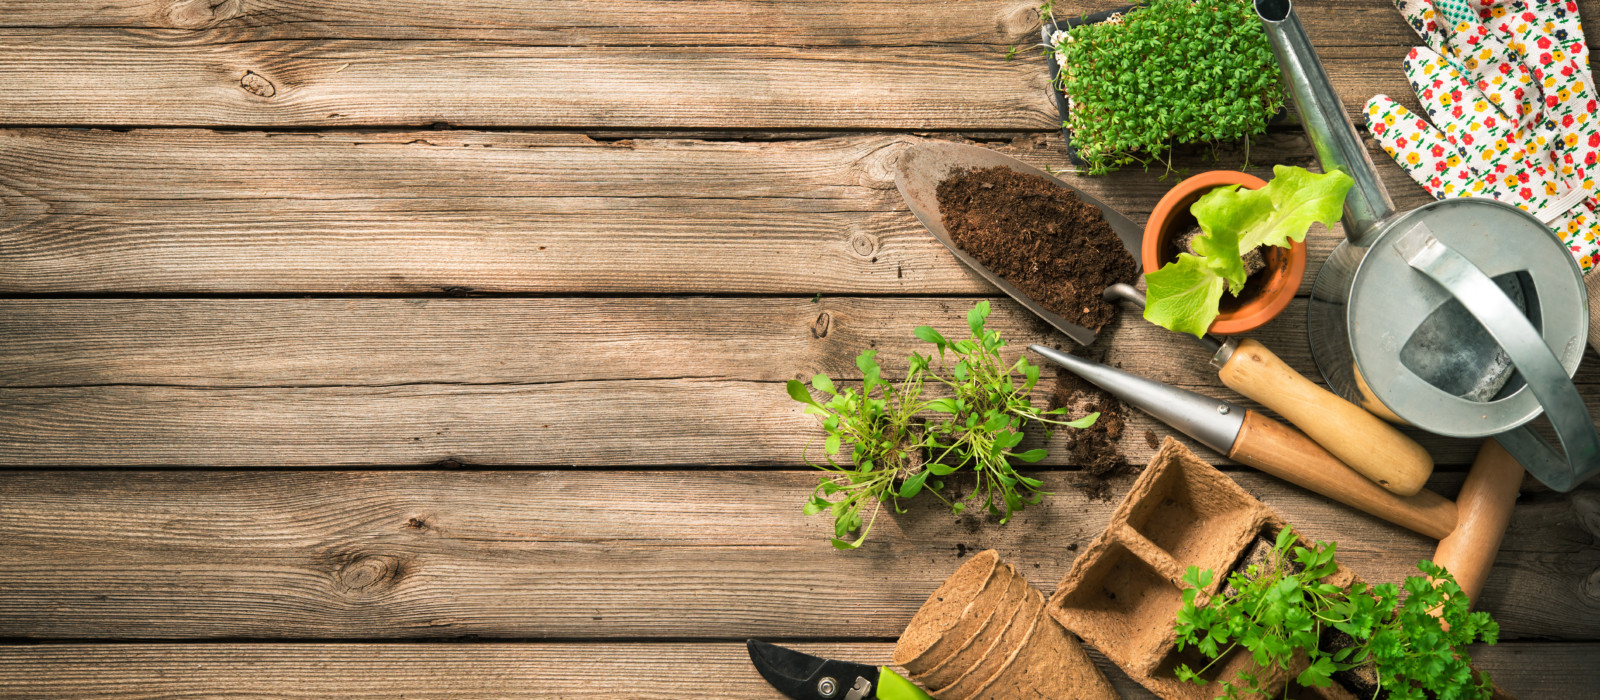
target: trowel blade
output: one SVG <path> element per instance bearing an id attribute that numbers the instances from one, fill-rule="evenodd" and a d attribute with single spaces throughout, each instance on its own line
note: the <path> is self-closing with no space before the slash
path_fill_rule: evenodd
<path id="1" fill-rule="evenodd" d="M 985 148 L 942 141 L 923 141 L 912 146 L 901 155 L 895 177 L 897 188 L 912 211 L 924 226 L 963 263 L 1050 324 L 1080 344 L 1090 345 L 1096 337 L 1095 332 L 1073 323 L 1046 309 L 1001 277 L 988 269 L 957 246 L 944 226 L 937 199 L 937 186 L 956 169 L 987 168 L 1001 166 L 1023 173 L 1038 176 L 1074 193 L 1080 201 L 1097 207 L 1134 259 L 1139 260 L 1142 229 L 1126 216 L 1053 176 L 1018 160 Z"/>

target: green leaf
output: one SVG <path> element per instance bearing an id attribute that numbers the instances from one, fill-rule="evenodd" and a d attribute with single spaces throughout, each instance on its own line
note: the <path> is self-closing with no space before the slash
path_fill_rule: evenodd
<path id="1" fill-rule="evenodd" d="M 806 389 L 803 383 L 797 380 L 789 380 L 786 385 L 788 394 L 793 400 L 815 406 L 819 406 L 815 400 Z"/>
<path id="2" fill-rule="evenodd" d="M 931 401 L 927 404 L 926 408 L 931 411 L 943 413 L 949 413 L 953 414 L 958 412 L 958 408 L 955 400 L 948 398 L 942 398 Z"/>
<path id="3" fill-rule="evenodd" d="M 986 300 L 978 302 L 968 314 L 968 321 L 970 330 L 975 337 L 981 338 L 983 335 L 983 328 L 985 320 L 990 312 L 990 303 Z"/>
<path id="4" fill-rule="evenodd" d="M 812 378 L 812 386 L 816 389 L 831 394 L 837 394 L 834 386 L 830 378 L 824 374 L 819 373 Z"/>
<path id="5" fill-rule="evenodd" d="M 1207 265 L 1204 259 L 1185 253 L 1179 253 L 1177 261 L 1145 275 L 1148 289 L 1144 318 L 1170 330 L 1203 336 L 1219 313 L 1218 308 L 1226 281 Z"/>
<path id="6" fill-rule="evenodd" d="M 918 338 L 941 347 L 947 346 L 949 343 L 938 331 L 930 326 L 920 326 L 914 330 L 914 335 Z"/>
<path id="7" fill-rule="evenodd" d="M 825 453 L 830 455 L 837 454 L 841 445 L 841 440 L 839 434 L 830 434 L 825 439 L 825 446 L 824 444 Z"/>
<path id="8" fill-rule="evenodd" d="M 1046 449 L 1042 448 L 1036 448 L 1024 452 L 1012 455 L 1017 459 L 1023 462 L 1032 463 L 1040 461 L 1048 454 Z"/>
<path id="9" fill-rule="evenodd" d="M 1097 421 L 1100 416 L 1100 412 L 1093 412 L 1083 417 L 1066 423 L 1067 426 L 1078 429 L 1085 429 L 1093 426 Z"/>
<path id="10" fill-rule="evenodd" d="M 1247 277 L 1242 258 L 1242 253 L 1250 250 L 1239 245 L 1239 232 L 1244 222 L 1255 216 L 1270 214 L 1270 199 L 1258 195 L 1258 191 L 1245 190 L 1236 186 L 1215 188 L 1199 199 L 1191 208 L 1204 233 L 1193 240 L 1191 245 L 1213 272 L 1227 280 L 1229 292 L 1236 295 L 1245 287 Z"/>
<path id="11" fill-rule="evenodd" d="M 925 470 L 903 481 L 899 491 L 900 498 L 911 498 L 917 495 L 923 488 L 924 484 L 931 475 L 931 471 Z"/>
<path id="12" fill-rule="evenodd" d="M 1312 223 L 1320 222 L 1329 227 L 1340 221 L 1347 192 L 1353 184 L 1353 178 L 1340 170 L 1318 175 L 1300 167 L 1278 165 L 1274 167 L 1274 178 L 1268 185 L 1260 190 L 1269 196 L 1272 204 L 1270 216 L 1253 221 L 1239 232 L 1239 244 L 1242 251 L 1265 245 L 1288 247 L 1290 241 L 1302 241 Z"/>

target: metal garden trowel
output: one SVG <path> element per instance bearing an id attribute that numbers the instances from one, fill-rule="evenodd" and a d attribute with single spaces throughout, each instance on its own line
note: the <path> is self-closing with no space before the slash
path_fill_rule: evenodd
<path id="1" fill-rule="evenodd" d="M 1346 464 L 1395 494 L 1416 494 L 1433 470 L 1432 457 L 1417 443 L 1368 412 L 1307 380 L 1260 343 L 1247 339 L 1219 339 L 1212 360 L 1224 385 L 1282 415 Z M 1050 174 L 995 151 L 974 146 L 940 141 L 923 141 L 908 148 L 901 156 L 894 178 L 901 195 L 926 228 L 961 261 L 1018 302 L 1081 345 L 1093 343 L 1096 333 L 1049 311 L 957 246 L 944 226 L 937 198 L 937 186 L 956 170 L 1003 167 L 1045 179 L 1073 193 L 1080 201 L 1097 207 L 1131 256 L 1138 261 L 1143 228 L 1121 213 Z"/>

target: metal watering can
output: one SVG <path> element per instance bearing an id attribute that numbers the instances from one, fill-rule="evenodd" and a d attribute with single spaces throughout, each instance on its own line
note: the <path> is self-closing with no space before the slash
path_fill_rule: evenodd
<path id="1" fill-rule="evenodd" d="M 1532 474 L 1550 488 L 1567 492 L 1600 471 L 1600 436 L 1571 378 L 1583 356 L 1588 326 L 1587 298 L 1581 272 L 1561 241 L 1537 218 L 1511 205 L 1484 198 L 1441 199 L 1405 213 L 1396 213 L 1364 145 L 1348 118 L 1289 0 L 1255 0 L 1255 6 L 1324 170 L 1341 169 L 1355 180 L 1344 207 L 1345 240 L 1338 245 L 1317 274 L 1309 305 L 1308 329 L 1314 361 L 1331 389 L 1380 416 L 1451 437 L 1493 437 Z M 1542 413 L 1547 415 L 1565 454 L 1556 451 L 1527 424 Z"/>

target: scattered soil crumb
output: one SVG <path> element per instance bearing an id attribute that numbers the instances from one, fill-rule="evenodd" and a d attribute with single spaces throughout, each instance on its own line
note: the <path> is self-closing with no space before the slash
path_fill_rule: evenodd
<path id="1" fill-rule="evenodd" d="M 1157 435 L 1152 430 L 1146 429 L 1143 434 L 1143 437 L 1147 446 L 1153 450 L 1159 449 L 1160 444 Z"/>
<path id="2" fill-rule="evenodd" d="M 1012 283 L 1029 297 L 1070 322 L 1097 331 L 1118 316 L 1117 306 L 1101 299 L 1102 289 L 1116 282 L 1134 283 L 1139 267 L 1096 207 L 1079 200 L 1075 194 L 1041 177 L 1021 173 L 1004 167 L 963 169 L 954 172 L 937 187 L 937 197 L 945 227 L 956 244 L 990 270 Z"/>
<path id="3" fill-rule="evenodd" d="M 1075 543 L 1069 543 L 1066 547 L 1067 551 L 1074 552 L 1078 549 L 1078 545 Z"/>
<path id="4" fill-rule="evenodd" d="M 1067 417 L 1076 419 L 1093 412 L 1100 412 L 1100 418 L 1088 429 L 1079 430 L 1067 428 L 1060 431 L 1069 463 L 1082 468 L 1082 478 L 1073 482 L 1091 500 L 1108 500 L 1110 493 L 1110 479 L 1125 470 L 1126 461 L 1117 446 L 1125 427 L 1124 406 L 1115 397 L 1071 373 L 1063 372 L 1057 376 L 1053 407 L 1066 406 L 1070 408 Z"/>
<path id="5" fill-rule="evenodd" d="M 963 543 L 957 543 L 955 547 L 957 554 L 956 553 L 957 558 L 961 558 L 965 556 L 968 552 L 968 547 Z"/>

